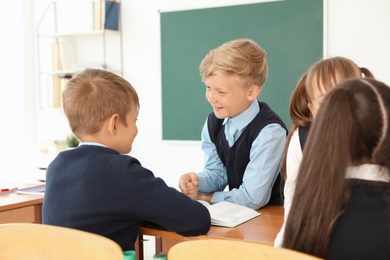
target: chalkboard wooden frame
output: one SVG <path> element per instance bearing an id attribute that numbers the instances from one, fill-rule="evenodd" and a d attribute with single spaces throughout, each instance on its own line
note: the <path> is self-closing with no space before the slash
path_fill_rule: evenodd
<path id="1" fill-rule="evenodd" d="M 213 8 L 168 12 L 161 12 L 161 57 L 162 79 L 162 133 L 163 140 L 200 140 L 201 131 L 207 116 L 212 110 L 205 98 L 205 87 L 199 75 L 199 64 L 209 50 L 215 48 L 228 41 L 240 38 L 249 38 L 255 41 L 266 50 L 269 66 L 268 78 L 259 96 L 259 100 L 267 102 L 273 110 L 279 114 L 288 127 L 291 123 L 288 110 L 291 94 L 300 76 L 317 60 L 323 57 L 323 0 L 288 0 L 282 1 Z"/>

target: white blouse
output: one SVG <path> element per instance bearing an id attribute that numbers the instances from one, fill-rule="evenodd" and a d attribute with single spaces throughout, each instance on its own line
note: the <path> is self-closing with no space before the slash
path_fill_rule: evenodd
<path id="1" fill-rule="evenodd" d="M 295 191 L 296 181 L 301 160 L 302 160 L 302 151 L 299 138 L 298 127 L 294 132 L 290 140 L 287 152 L 286 163 L 286 180 L 284 188 L 284 198 L 285 196 L 284 205 L 284 221 L 282 226 L 274 242 L 274 247 L 280 247 L 282 246 L 285 227 L 287 219 L 290 209 L 293 197 Z"/>

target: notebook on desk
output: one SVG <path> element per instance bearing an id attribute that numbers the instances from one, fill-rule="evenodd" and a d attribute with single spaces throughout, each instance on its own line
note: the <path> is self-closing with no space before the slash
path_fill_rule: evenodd
<path id="1" fill-rule="evenodd" d="M 18 194 L 22 194 L 37 195 L 44 195 L 45 191 L 45 185 L 43 184 L 44 185 L 40 185 L 32 187 L 25 188 L 19 189 L 17 191 Z"/>

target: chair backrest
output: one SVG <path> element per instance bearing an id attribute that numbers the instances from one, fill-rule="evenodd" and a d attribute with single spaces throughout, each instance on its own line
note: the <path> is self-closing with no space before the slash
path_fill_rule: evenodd
<path id="1" fill-rule="evenodd" d="M 189 260 L 216 260 L 220 259 L 227 260 L 231 259 L 232 260 L 245 259 L 247 260 L 254 259 L 258 260 L 263 259 L 270 260 L 268 259 L 309 260 L 315 260 L 320 258 L 299 252 L 283 248 L 276 248 L 272 246 L 253 242 L 233 240 L 226 240 L 207 239 L 203 240 L 195 240 L 180 242 L 171 247 L 168 253 L 168 260 L 183 260 L 181 259 Z"/>
<path id="2" fill-rule="evenodd" d="M 37 259 L 41 260 L 50 259 L 99 259 L 110 260 L 123 259 L 123 252 L 120 246 L 115 242 L 105 237 L 95 234 L 75 229 L 49 225 L 28 223 L 10 223 L 10 224 L 0 224 L 0 258 L 4 260 L 13 259 L 11 260 L 24 259 Z"/>

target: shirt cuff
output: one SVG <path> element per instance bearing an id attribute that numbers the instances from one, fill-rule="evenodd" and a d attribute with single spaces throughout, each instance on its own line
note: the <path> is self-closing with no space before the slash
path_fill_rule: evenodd
<path id="1" fill-rule="evenodd" d="M 203 178 L 198 172 L 197 176 L 198 174 L 198 192 L 203 193 L 204 193 L 204 187 L 208 187 L 207 186 L 205 179 L 206 178 Z"/>
<path id="2" fill-rule="evenodd" d="M 214 193 L 211 200 L 211 204 L 212 204 L 226 200 L 225 199 L 225 193 L 223 192 L 214 192 Z"/>

